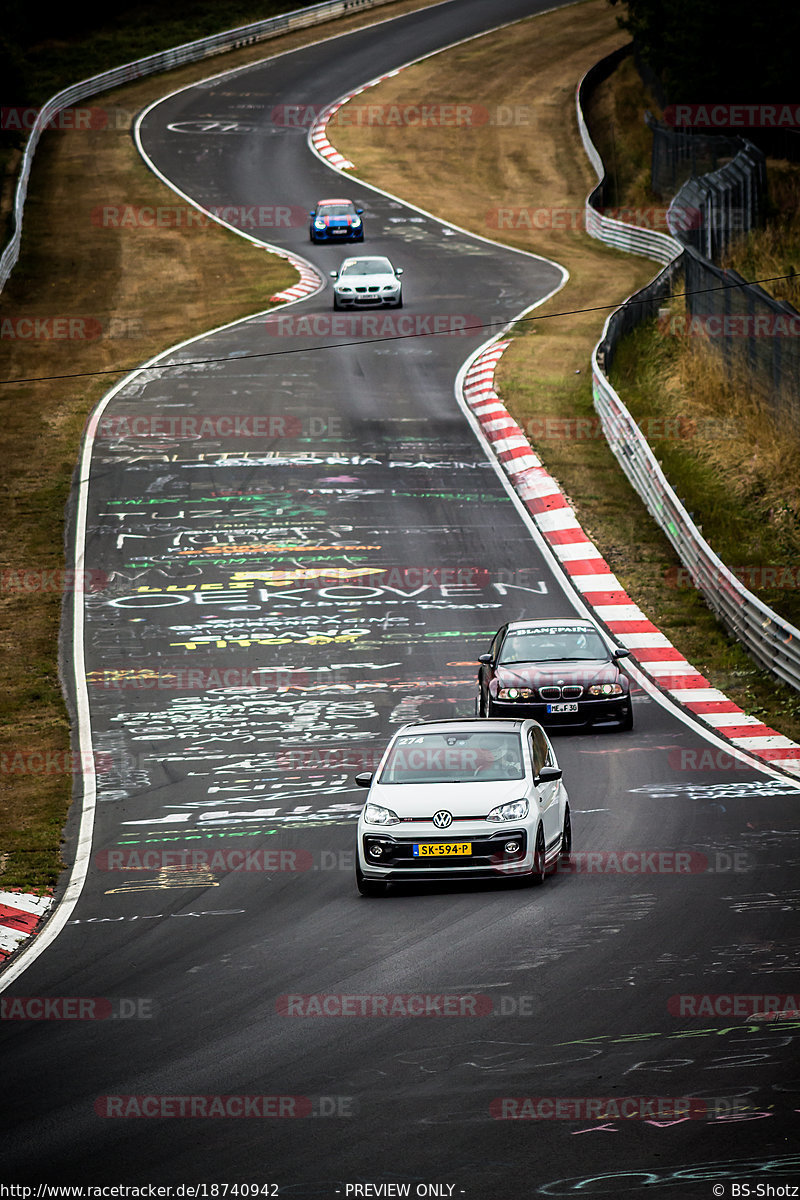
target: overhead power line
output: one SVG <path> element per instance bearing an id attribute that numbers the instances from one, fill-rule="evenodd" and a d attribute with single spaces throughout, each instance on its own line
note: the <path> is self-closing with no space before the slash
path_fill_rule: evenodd
<path id="1" fill-rule="evenodd" d="M 249 353 L 238 352 L 234 355 L 215 358 L 187 359 L 172 363 L 150 362 L 146 369 L 167 370 L 224 363 L 240 363 L 244 361 L 290 355 L 316 353 L 350 347 L 418 338 L 453 336 L 453 330 L 423 331 L 379 337 L 330 342 L 317 345 Z M 142 364 L 98 370 L 14 378 L 0 381 L 4 385 L 123 375 L 143 368 Z M 607 304 L 523 317 L 512 323 L 517 325 L 602 311 L 616 310 L 622 306 L 617 303 Z M 685 292 L 673 293 L 663 296 L 663 302 L 710 292 L 741 288 L 744 283 L 732 283 Z M 486 330 L 506 326 L 509 322 L 505 319 L 459 326 L 459 334 L 471 331 Z M 788 280 L 796 277 L 793 273 L 744 282 L 748 284 L 761 284 Z M 626 300 L 627 304 L 651 303 L 651 298 L 635 299 Z M 268 316 L 283 310 L 277 308 L 268 312 Z"/>

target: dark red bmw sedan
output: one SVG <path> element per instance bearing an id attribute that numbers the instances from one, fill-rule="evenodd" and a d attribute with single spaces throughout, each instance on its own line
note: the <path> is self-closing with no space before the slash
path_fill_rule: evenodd
<path id="1" fill-rule="evenodd" d="M 493 639 L 489 652 L 479 656 L 479 715 L 486 717 L 532 717 L 543 725 L 566 726 L 612 725 L 624 730 L 633 729 L 633 712 L 629 678 L 620 668 L 619 661 L 630 654 L 630 650 L 610 646 L 590 621 L 577 618 L 517 620 L 502 626 Z"/>

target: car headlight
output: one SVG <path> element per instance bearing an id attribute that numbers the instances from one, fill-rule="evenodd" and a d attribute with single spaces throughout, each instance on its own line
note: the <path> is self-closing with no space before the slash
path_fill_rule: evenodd
<path id="1" fill-rule="evenodd" d="M 486 820 L 499 822 L 504 821 L 516 821 L 524 819 L 527 815 L 529 810 L 529 804 L 527 798 L 523 798 L 505 804 L 495 808 L 487 815 Z"/>
<path id="2" fill-rule="evenodd" d="M 392 291 L 396 290 L 399 285 L 396 283 L 392 283 L 385 285 L 383 285 L 382 290 L 385 291 Z"/>
<path id="3" fill-rule="evenodd" d="M 515 688 L 499 688 L 497 693 L 498 699 L 507 699 L 511 700 L 524 699 L 529 699 L 532 695 L 532 690 L 528 688 Z"/>
<path id="4" fill-rule="evenodd" d="M 372 803 L 367 803 L 364 810 L 364 819 L 368 824 L 379 825 L 392 825 L 400 822 L 400 818 L 393 811 Z"/>
<path id="5" fill-rule="evenodd" d="M 314 220 L 314 225 L 316 229 L 321 230 L 325 229 L 326 225 L 326 221 L 322 218 L 318 218 Z"/>
<path id="6" fill-rule="evenodd" d="M 344 293 L 351 293 L 353 289 L 351 285 L 339 285 L 335 285 L 335 290 Z"/>
<path id="7" fill-rule="evenodd" d="M 605 683 L 590 686 L 588 689 L 588 694 L 594 696 L 612 696 L 624 694 L 624 689 L 620 683 Z"/>
<path id="8" fill-rule="evenodd" d="M 362 223 L 360 217 L 356 216 L 351 219 L 351 228 L 356 228 L 360 227 Z"/>

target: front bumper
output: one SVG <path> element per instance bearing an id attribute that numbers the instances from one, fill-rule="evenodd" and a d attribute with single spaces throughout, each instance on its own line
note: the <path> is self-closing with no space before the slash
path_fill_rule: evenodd
<path id="1" fill-rule="evenodd" d="M 364 240 L 363 227 L 360 227 L 355 230 L 348 226 L 341 227 L 328 227 L 322 230 L 311 227 L 310 232 L 311 240 L 315 242 L 344 241 L 360 242 Z"/>
<path id="2" fill-rule="evenodd" d="M 531 870 L 533 855 L 528 852 L 529 839 L 526 829 L 514 825 L 510 828 L 494 830 L 490 833 L 471 834 L 443 836 L 435 832 L 408 836 L 399 836 L 379 831 L 359 830 L 358 851 L 360 867 L 366 878 L 385 881 L 492 878 L 517 875 Z M 473 852 L 468 856 L 439 856 L 421 857 L 414 854 L 414 846 L 419 844 L 469 842 Z"/>
<path id="3" fill-rule="evenodd" d="M 548 713 L 548 703 L 539 701 L 533 702 L 529 700 L 515 701 L 503 701 L 490 697 L 493 716 L 518 719 L 531 718 L 548 727 L 584 727 L 594 725 L 619 724 L 625 721 L 630 711 L 631 701 L 629 694 L 615 697 L 581 698 L 573 703 L 577 704 L 577 712 L 567 713 L 562 712 Z"/>
<path id="4" fill-rule="evenodd" d="M 376 307 L 395 306 L 398 302 L 400 294 L 399 290 L 392 293 L 378 293 L 372 292 L 343 294 L 335 292 L 335 297 L 339 306 L 368 307 Z"/>

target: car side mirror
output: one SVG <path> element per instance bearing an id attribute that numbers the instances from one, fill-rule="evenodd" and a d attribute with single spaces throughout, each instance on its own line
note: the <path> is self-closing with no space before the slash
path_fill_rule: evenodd
<path id="1" fill-rule="evenodd" d="M 335 270 L 334 271 L 330 271 L 329 273 L 332 278 L 338 278 L 339 271 Z"/>
<path id="2" fill-rule="evenodd" d="M 491 653 L 484 653 L 479 656 L 478 662 L 485 665 L 490 666 L 493 664 L 493 661 Z"/>
<path id="3" fill-rule="evenodd" d="M 397 268 L 395 269 L 395 273 L 398 277 L 399 276 L 403 274 L 403 268 Z"/>
<path id="4" fill-rule="evenodd" d="M 309 216 L 313 217 L 315 216 L 315 212 L 316 211 L 312 210 L 309 212 Z"/>
<path id="5" fill-rule="evenodd" d="M 363 772 L 358 774 L 354 777 L 356 783 L 359 787 L 370 788 L 373 778 L 373 772 Z"/>
<path id="6" fill-rule="evenodd" d="M 556 782 L 562 778 L 563 773 L 561 769 L 553 766 L 543 766 L 535 779 L 535 783 L 540 784 L 552 783 Z"/>
<path id="7" fill-rule="evenodd" d="M 356 214 L 359 215 L 363 214 L 364 211 L 363 208 L 359 208 L 357 209 L 356 210 Z"/>
<path id="8" fill-rule="evenodd" d="M 626 648 L 616 648 L 612 653 L 612 657 L 616 659 L 621 659 L 629 657 L 631 655 L 631 651 Z"/>

